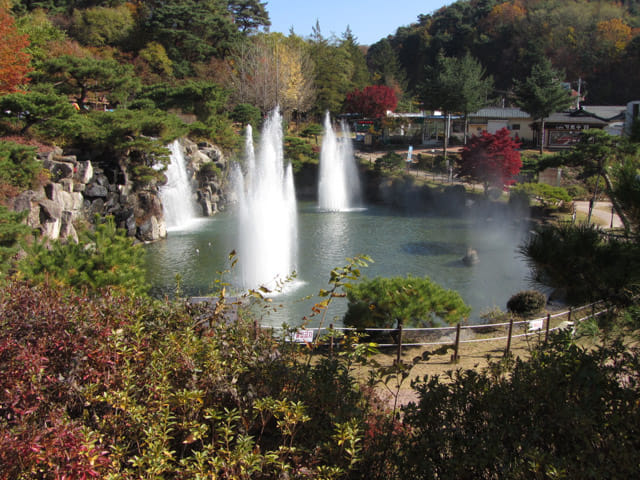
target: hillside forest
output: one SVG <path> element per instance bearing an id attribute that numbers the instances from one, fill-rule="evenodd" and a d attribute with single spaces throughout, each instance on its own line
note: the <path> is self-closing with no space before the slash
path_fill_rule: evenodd
<path id="1" fill-rule="evenodd" d="M 569 107 L 568 86 L 590 105 L 623 105 L 640 98 L 640 0 L 458 0 L 371 44 L 361 46 L 346 22 L 341 36 L 326 36 L 317 22 L 309 35 L 270 33 L 269 3 L 256 0 L 0 0 L 0 480 L 140 479 L 313 480 L 637 478 L 640 471 L 640 354 L 638 347 L 640 276 L 640 128 L 637 121 L 629 138 L 587 129 L 573 149 L 556 153 L 524 151 L 507 130 L 472 137 L 459 153 L 419 155 L 414 165 L 425 181 L 419 184 L 401 155 L 390 150 L 360 169 L 392 198 L 436 199 L 448 207 L 500 214 L 532 231 L 518 252 L 529 262 L 532 278 L 559 293 L 565 306 L 585 305 L 590 316 L 555 333 L 528 337 L 523 358 L 507 350 L 492 350 L 470 370 L 459 368 L 450 343 L 419 350 L 407 348 L 392 362 L 369 328 L 388 326 L 402 339 L 402 325 L 464 324 L 470 310 L 459 295 L 423 277 L 363 278 L 362 271 L 371 261 L 365 254 L 332 268 L 306 319 L 324 319 L 332 302 L 347 301 L 351 328 L 302 344 L 290 341 L 298 327 L 259 329 L 260 314 L 278 308 L 266 288 L 231 294 L 226 270 L 212 278 L 211 303 L 194 304 L 184 297 L 178 275 L 173 297 L 154 298 L 147 283 L 144 245 L 121 226 L 141 229 L 141 218 L 160 207 L 156 193 L 165 182 L 169 143 L 175 140 L 239 161 L 244 125 L 258 126 L 276 105 L 283 112 L 285 154 L 299 180 L 317 167 L 323 115 L 355 114 L 381 119 L 387 111 L 414 112 L 424 109 L 466 115 L 484 106 L 534 105 L 539 99 L 558 98 L 526 113 L 541 121 L 555 109 Z M 50 240 L 31 224 L 27 205 L 40 194 L 38 216 L 62 210 L 46 195 L 78 199 L 90 188 L 71 236 L 64 241 Z M 506 308 L 486 313 L 487 322 L 529 321 L 534 315 L 549 315 L 546 294 L 532 290 L 515 293 Z M 570 213 L 573 200 L 611 202 L 624 227 L 607 231 Z M 570 181 L 556 188 L 536 181 L 539 172 L 560 167 Z M 217 184 L 226 164 L 209 161 L 197 174 L 209 185 Z M 432 178 L 455 174 L 480 186 L 480 193 L 459 184 L 428 183 L 427 171 Z M 438 360 L 442 373 L 416 376 L 412 369 Z M 530 95 L 539 79 L 548 80 L 541 96 Z M 411 392 L 411 402 L 399 402 L 401 393 Z M 238 260 L 230 251 L 229 268 Z"/>

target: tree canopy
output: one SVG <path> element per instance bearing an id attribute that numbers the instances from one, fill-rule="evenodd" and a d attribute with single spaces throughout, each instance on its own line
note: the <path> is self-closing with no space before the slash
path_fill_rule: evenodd
<path id="1" fill-rule="evenodd" d="M 520 144 L 511 138 L 510 132 L 504 127 L 492 135 L 485 131 L 479 136 L 472 136 L 468 144 L 463 148 L 457 170 L 458 176 L 483 183 L 485 195 L 487 194 L 490 186 L 502 189 L 505 185 L 509 185 L 515 182 L 515 177 L 518 173 L 522 165 L 518 149 Z"/>
<path id="2" fill-rule="evenodd" d="M 29 82 L 27 75 L 31 70 L 30 63 L 30 55 L 25 51 L 29 43 L 27 36 L 17 31 L 13 17 L 9 14 L 5 8 L 0 8 L 0 37 L 2 40 L 0 44 L 0 95 L 17 91 L 22 86 Z"/>
<path id="3" fill-rule="evenodd" d="M 344 318 L 345 324 L 359 328 L 393 328 L 400 324 L 409 327 L 425 327 L 437 325 L 439 321 L 452 324 L 460 321 L 470 314 L 470 310 L 457 292 L 445 289 L 426 277 L 409 276 L 405 277 L 378 277 L 369 280 L 365 279 L 346 288 L 349 305 Z"/>
<path id="4" fill-rule="evenodd" d="M 573 100 L 570 95 L 570 91 L 561 82 L 560 74 L 552 68 L 551 62 L 546 58 L 539 63 L 533 66 L 530 75 L 523 81 L 515 81 L 516 104 L 524 111 L 530 114 L 533 119 L 540 122 L 540 132 L 539 137 L 541 154 L 544 147 L 544 119 L 552 113 L 565 110 L 572 104 Z"/>

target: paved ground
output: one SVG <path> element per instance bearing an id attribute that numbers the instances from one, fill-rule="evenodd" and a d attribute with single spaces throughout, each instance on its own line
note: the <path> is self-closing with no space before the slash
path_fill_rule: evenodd
<path id="1" fill-rule="evenodd" d="M 602 201 L 594 203 L 594 208 L 592 214 L 592 222 L 605 228 L 623 228 L 623 224 L 618 215 L 613 212 L 611 203 L 606 201 Z M 585 216 L 588 216 L 589 205 L 589 201 L 575 201 L 574 204 L 576 208 L 576 212 Z"/>

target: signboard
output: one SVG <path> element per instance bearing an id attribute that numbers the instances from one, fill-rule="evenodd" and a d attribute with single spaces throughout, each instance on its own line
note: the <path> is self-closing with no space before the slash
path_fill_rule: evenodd
<path id="1" fill-rule="evenodd" d="M 296 343 L 312 343 L 313 341 L 313 337 L 314 333 L 313 330 L 305 329 L 300 329 L 293 334 L 293 341 Z"/>
<path id="2" fill-rule="evenodd" d="M 413 145 L 412 147 L 411 145 L 408 147 L 407 162 L 411 162 L 412 160 Z"/>
<path id="3" fill-rule="evenodd" d="M 543 319 L 535 319 L 537 320 L 532 320 L 528 322 L 529 326 L 529 331 L 541 330 L 543 327 Z"/>

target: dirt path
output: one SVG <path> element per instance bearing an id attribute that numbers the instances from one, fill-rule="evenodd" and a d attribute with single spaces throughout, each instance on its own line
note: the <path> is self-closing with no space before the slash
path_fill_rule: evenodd
<path id="1" fill-rule="evenodd" d="M 605 201 L 595 202 L 592 214 L 592 222 L 605 228 L 623 228 L 624 226 L 618 215 L 613 211 L 611 202 Z M 574 203 L 577 213 L 587 216 L 589 208 L 589 201 L 575 201 Z"/>
<path id="2" fill-rule="evenodd" d="M 442 355 L 434 355 L 426 361 L 421 360 L 414 363 L 414 359 L 421 356 L 425 351 L 433 351 L 438 347 L 434 346 L 403 348 L 401 359 L 404 364 L 410 366 L 409 376 L 400 385 L 394 380 L 388 381 L 387 386 L 379 385 L 377 391 L 392 407 L 395 402 L 395 398 L 397 394 L 397 406 L 403 405 L 417 400 L 417 395 L 410 385 L 412 380 L 438 375 L 442 381 L 447 381 L 449 377 L 448 373 L 459 369 L 464 370 L 470 369 L 479 370 L 486 368 L 490 361 L 498 361 L 505 356 L 507 341 L 506 337 L 501 339 L 478 342 L 461 342 L 458 354 L 459 358 L 457 362 L 452 362 L 452 349 Z M 510 351 L 513 357 L 525 359 L 529 357 L 532 347 L 544 340 L 544 332 L 541 331 L 526 337 L 514 337 L 511 342 Z M 395 362 L 396 354 L 393 350 L 376 356 L 375 360 L 382 365 L 389 366 Z M 357 377 L 364 382 L 368 377 L 368 370 L 364 369 L 357 372 Z M 491 336 L 496 337 L 505 336 L 503 332 Z"/>

